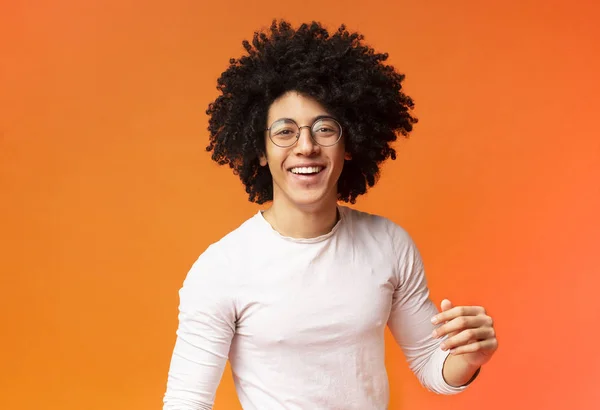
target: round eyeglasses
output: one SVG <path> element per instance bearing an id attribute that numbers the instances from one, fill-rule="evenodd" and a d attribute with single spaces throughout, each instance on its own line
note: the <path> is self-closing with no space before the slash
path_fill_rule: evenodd
<path id="1" fill-rule="evenodd" d="M 316 119 L 312 126 L 299 126 L 294 120 L 285 118 L 275 121 L 270 127 L 265 130 L 269 132 L 269 138 L 276 146 L 283 147 L 289 147 L 295 144 L 298 140 L 300 136 L 300 132 L 302 128 L 309 128 L 313 141 L 320 146 L 327 147 L 335 145 L 341 139 L 342 133 L 341 125 L 334 119 L 330 117 L 321 117 Z"/>

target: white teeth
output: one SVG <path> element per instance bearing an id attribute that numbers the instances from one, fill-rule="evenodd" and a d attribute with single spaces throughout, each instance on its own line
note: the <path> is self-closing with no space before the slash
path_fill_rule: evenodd
<path id="1" fill-rule="evenodd" d="M 320 172 L 323 168 L 323 167 L 318 166 L 316 167 L 296 167 L 291 169 L 290 171 L 295 174 L 311 174 Z"/>

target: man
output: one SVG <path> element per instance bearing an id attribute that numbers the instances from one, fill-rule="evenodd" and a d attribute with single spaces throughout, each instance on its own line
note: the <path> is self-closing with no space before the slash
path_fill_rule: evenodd
<path id="1" fill-rule="evenodd" d="M 463 391 L 498 347 L 491 317 L 480 306 L 453 306 L 445 299 L 440 313 L 430 300 L 420 254 L 407 232 L 388 219 L 350 209 L 338 202 L 352 202 L 376 182 L 381 162 L 396 155 L 390 145 L 399 135 L 408 135 L 417 119 L 411 116 L 413 101 L 401 91 L 404 77 L 382 63 L 388 58 L 363 44 L 361 35 L 347 32 L 344 25 L 332 36 L 316 22 L 294 30 L 287 22 L 273 23 L 268 34 L 255 33 L 252 43 L 244 42 L 248 55 L 232 61 L 217 83 L 222 93 L 209 107 L 210 152 L 217 163 L 230 165 L 246 187 L 250 200 L 259 203 L 273 202 L 269 208 L 254 215 L 235 230 L 208 248 L 193 265 L 181 289 L 179 323 L 164 402 L 164 409 L 211 409 L 226 362 L 229 358 L 239 399 L 244 409 L 339 409 L 382 410 L 388 407 L 389 390 L 384 358 L 384 331 L 387 324 L 420 382 L 435 393 L 452 394 Z"/>

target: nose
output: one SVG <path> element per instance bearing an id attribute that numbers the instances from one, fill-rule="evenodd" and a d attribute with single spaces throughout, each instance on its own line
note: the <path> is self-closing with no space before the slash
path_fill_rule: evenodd
<path id="1" fill-rule="evenodd" d="M 311 128 L 307 126 L 302 126 L 304 127 L 300 127 L 300 133 L 296 147 L 296 151 L 301 154 L 308 156 L 316 152 L 319 146 L 315 142 L 312 137 L 311 132 Z"/>

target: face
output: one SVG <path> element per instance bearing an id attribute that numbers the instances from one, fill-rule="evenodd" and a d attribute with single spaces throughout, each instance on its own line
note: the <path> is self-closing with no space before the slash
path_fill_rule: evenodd
<path id="1" fill-rule="evenodd" d="M 300 136 L 296 143 L 290 147 L 283 148 L 274 144 L 265 131 L 266 154 L 260 160 L 261 166 L 268 166 L 273 178 L 273 205 L 284 202 L 289 206 L 315 211 L 322 207 L 333 206 L 337 203 L 337 182 L 342 171 L 345 156 L 344 137 L 336 145 L 324 147 L 317 144 L 311 137 L 310 129 L 316 117 L 323 116 L 332 116 L 324 107 L 312 98 L 293 92 L 288 92 L 275 101 L 269 108 L 266 128 L 271 126 L 275 121 L 284 118 L 291 118 L 301 127 Z"/>

